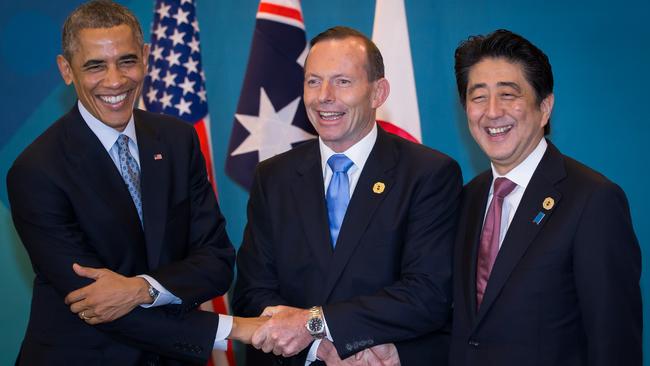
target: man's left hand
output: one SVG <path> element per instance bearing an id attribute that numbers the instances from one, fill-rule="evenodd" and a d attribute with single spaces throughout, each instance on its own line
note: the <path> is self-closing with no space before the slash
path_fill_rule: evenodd
<path id="1" fill-rule="evenodd" d="M 271 316 L 271 318 L 254 333 L 252 339 L 252 345 L 266 353 L 272 352 L 276 355 L 281 355 L 285 357 L 290 357 L 296 355 L 304 349 L 311 343 L 313 339 L 311 335 L 307 330 L 305 326 L 310 316 L 309 310 L 285 306 L 274 306 L 265 308 L 261 316 Z"/>
<path id="2" fill-rule="evenodd" d="M 75 263 L 72 268 L 77 275 L 95 280 L 92 284 L 76 290 L 68 294 L 65 299 L 65 303 L 70 306 L 70 310 L 87 323 L 92 325 L 109 322 L 119 318 L 127 314 L 137 306 L 151 301 L 148 291 L 149 284 L 145 279 L 138 277 L 126 277 L 105 268 L 98 268 L 84 267 Z"/>

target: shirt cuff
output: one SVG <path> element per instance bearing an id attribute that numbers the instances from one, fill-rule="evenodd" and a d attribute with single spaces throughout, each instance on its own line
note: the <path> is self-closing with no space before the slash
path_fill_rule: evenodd
<path id="1" fill-rule="evenodd" d="M 322 340 L 320 339 L 315 339 L 310 348 L 304 365 L 307 366 L 319 359 L 317 357 L 317 351 L 319 347 Z"/>
<path id="2" fill-rule="evenodd" d="M 173 294 L 160 284 L 160 283 L 150 276 L 144 274 L 136 276 L 144 279 L 154 288 L 159 292 L 158 296 L 155 298 L 153 303 L 149 304 L 141 304 L 140 306 L 143 308 L 147 308 L 161 306 L 171 304 L 181 304 L 182 300 Z"/>
<path id="3" fill-rule="evenodd" d="M 228 341 L 226 338 L 230 333 L 232 329 L 233 317 L 229 315 L 219 314 L 219 321 L 214 343 L 213 349 L 217 350 L 226 351 L 228 346 Z"/>

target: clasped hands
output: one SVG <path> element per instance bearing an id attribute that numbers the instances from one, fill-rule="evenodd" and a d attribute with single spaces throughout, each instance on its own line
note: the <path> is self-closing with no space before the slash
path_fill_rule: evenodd
<path id="1" fill-rule="evenodd" d="M 127 314 L 136 307 L 153 301 L 148 292 L 149 283 L 141 277 L 127 277 L 107 269 L 84 267 L 75 263 L 72 270 L 79 276 L 94 279 L 93 283 L 69 293 L 65 298 L 66 305 L 85 322 L 92 325 L 110 322 Z M 258 349 L 286 357 L 294 356 L 311 344 L 312 338 L 305 326 L 310 316 L 309 310 L 286 306 L 272 306 L 265 309 L 259 318 L 246 318 L 234 317 L 232 330 L 228 338 L 251 344 Z M 335 347 L 328 339 L 322 339 L 316 355 L 329 366 L 344 365 L 388 365 L 392 366 L 400 365 L 396 347 L 392 344 L 378 345 L 360 352 L 344 360 L 340 359 Z"/>
<path id="2" fill-rule="evenodd" d="M 294 356 L 306 348 L 313 340 L 305 326 L 310 316 L 309 310 L 286 306 L 274 306 L 265 308 L 260 317 L 271 317 L 252 334 L 251 343 L 256 348 L 268 353 L 272 352 L 276 355 L 287 357 Z M 337 350 L 329 340 L 323 339 L 320 344 L 317 353 L 318 358 L 322 360 L 328 365 L 387 365 L 394 366 L 400 364 L 396 347 L 392 344 L 378 345 L 360 352 L 344 360 L 340 359 Z"/>

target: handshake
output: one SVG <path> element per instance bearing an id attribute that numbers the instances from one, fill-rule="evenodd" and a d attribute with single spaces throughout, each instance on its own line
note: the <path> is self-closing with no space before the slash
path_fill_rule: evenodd
<path id="1" fill-rule="evenodd" d="M 286 306 L 273 306 L 265 308 L 259 318 L 248 318 L 234 317 L 232 329 L 228 338 L 252 345 L 256 348 L 266 353 L 273 352 L 276 356 L 290 357 L 299 353 L 309 346 L 314 339 L 305 326 L 310 317 L 309 309 L 303 309 Z M 400 364 L 396 347 L 392 344 L 383 344 L 361 351 L 356 354 L 345 359 L 341 360 L 334 344 L 324 337 L 316 352 L 317 357 L 329 366 L 342 365 L 377 366 L 395 366 Z"/>

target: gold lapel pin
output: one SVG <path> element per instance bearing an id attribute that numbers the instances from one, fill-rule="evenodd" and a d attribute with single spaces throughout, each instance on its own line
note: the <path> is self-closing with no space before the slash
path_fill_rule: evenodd
<path id="1" fill-rule="evenodd" d="M 542 205 L 545 210 L 551 210 L 554 206 L 555 202 L 553 198 L 551 197 L 547 197 L 543 202 L 543 204 Z"/>
<path id="2" fill-rule="evenodd" d="M 380 194 L 384 192 L 385 188 L 385 184 L 382 182 L 376 182 L 373 186 L 373 192 L 377 194 Z"/>

